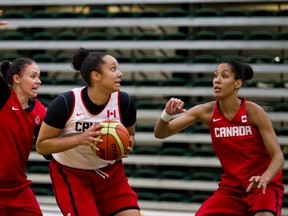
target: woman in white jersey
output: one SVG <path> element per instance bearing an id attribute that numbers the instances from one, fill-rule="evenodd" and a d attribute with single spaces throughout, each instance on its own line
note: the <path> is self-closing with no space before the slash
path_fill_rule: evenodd
<path id="1" fill-rule="evenodd" d="M 75 70 L 79 71 L 87 86 L 74 89 L 59 96 L 50 104 L 36 143 L 38 153 L 43 155 L 48 154 L 52 154 L 53 158 L 50 164 L 50 174 L 53 186 L 55 198 L 63 214 L 71 216 L 85 216 L 89 215 L 98 216 L 125 216 L 129 215 L 134 216 L 140 216 L 140 213 L 136 194 L 129 185 L 125 175 L 122 160 L 116 161 L 110 161 L 104 160 L 96 156 L 91 147 L 94 147 L 95 143 L 101 141 L 95 137 L 101 132 L 97 131 L 101 126 L 96 123 L 107 119 L 119 121 L 126 126 L 130 134 L 131 139 L 129 151 L 133 149 L 136 118 L 136 106 L 131 96 L 124 92 L 120 91 L 120 84 L 123 73 L 119 70 L 118 61 L 112 56 L 103 52 L 89 51 L 81 47 L 73 57 L 72 65 Z"/>

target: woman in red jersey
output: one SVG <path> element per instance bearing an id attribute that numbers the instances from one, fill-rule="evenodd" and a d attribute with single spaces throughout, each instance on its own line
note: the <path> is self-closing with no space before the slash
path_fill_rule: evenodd
<path id="1" fill-rule="evenodd" d="M 180 99 L 172 98 L 167 102 L 165 109 L 156 124 L 154 130 L 155 137 L 160 138 L 166 138 L 184 129 L 198 121 L 209 126 L 213 145 L 216 153 L 220 161 L 224 173 L 221 178 L 218 189 L 205 201 L 197 212 L 195 216 L 246 216 L 250 215 L 261 216 L 277 216 L 281 215 L 281 210 L 284 187 L 282 181 L 282 168 L 284 164 L 284 158 L 271 122 L 268 117 L 266 112 L 258 105 L 244 98 L 238 97 L 238 91 L 242 86 L 245 80 L 250 80 L 253 76 L 253 70 L 249 65 L 242 62 L 234 61 L 224 61 L 216 67 L 213 80 L 214 94 L 217 100 L 195 106 L 188 110 L 183 109 L 184 103 Z M 178 118 L 172 119 L 173 115 L 183 113 Z"/>
<path id="2" fill-rule="evenodd" d="M 101 141 L 97 137 L 101 132 L 97 131 L 101 126 L 98 122 L 109 119 L 120 122 L 128 129 L 131 139 L 130 147 L 133 148 L 136 119 L 136 106 L 132 97 L 119 89 L 123 73 L 119 69 L 118 61 L 112 56 L 103 52 L 89 51 L 81 47 L 74 55 L 72 64 L 74 69 L 79 71 L 88 86 L 76 88 L 57 97 L 49 106 L 36 143 L 38 153 L 43 154 L 52 154 L 53 158 L 50 164 L 50 174 L 53 185 L 55 198 L 61 210 L 63 215 L 77 216 L 85 216 L 89 215 L 98 216 L 140 216 L 139 207 L 137 201 L 137 196 L 128 183 L 128 179 L 125 175 L 122 160 L 104 160 L 98 157 L 92 149 L 95 148 L 95 143 Z"/>
<path id="3" fill-rule="evenodd" d="M 31 181 L 27 179 L 26 172 L 26 166 L 30 152 L 33 146 L 35 133 L 39 128 L 46 112 L 45 108 L 35 97 L 37 96 L 39 87 L 41 83 L 40 78 L 40 71 L 38 66 L 33 60 L 26 58 L 17 58 L 13 62 L 7 61 L 3 61 L 0 66 L 1 73 L 0 80 L 0 117 L 1 121 L 0 128 L 1 133 L 0 140 L 1 145 L 0 158 L 0 215 L 14 216 L 37 216 L 42 215 L 39 205 L 31 188 Z"/>

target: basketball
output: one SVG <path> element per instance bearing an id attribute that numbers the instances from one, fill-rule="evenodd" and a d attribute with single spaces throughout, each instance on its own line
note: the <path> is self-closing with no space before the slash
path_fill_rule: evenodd
<path id="1" fill-rule="evenodd" d="M 96 146 L 100 149 L 99 150 L 95 152 L 97 156 L 103 159 L 108 160 L 118 160 L 122 158 L 126 153 L 130 143 L 130 137 L 129 133 L 127 129 L 122 123 L 116 121 L 110 120 L 105 121 L 101 122 L 98 124 L 105 125 L 101 128 L 101 132 L 105 133 L 104 135 L 100 135 L 96 137 L 103 140 L 103 142 L 97 142 Z"/>

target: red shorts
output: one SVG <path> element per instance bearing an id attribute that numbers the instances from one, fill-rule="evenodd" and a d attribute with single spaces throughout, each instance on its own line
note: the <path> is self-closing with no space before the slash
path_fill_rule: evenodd
<path id="1" fill-rule="evenodd" d="M 128 180 L 124 172 L 125 171 L 121 160 L 113 164 L 100 169 L 92 170 L 85 170 L 72 168 L 62 165 L 53 159 L 50 164 L 50 176 L 53 184 L 54 194 L 59 207 L 64 215 L 75 216 L 85 216 L 89 215 L 100 216 L 104 216 L 113 215 L 119 212 L 130 209 L 139 209 L 137 196 L 128 183 Z"/>
<path id="2" fill-rule="evenodd" d="M 19 215 L 24 216 L 41 216 L 43 215 L 40 209 L 40 207 L 32 190 L 29 185 L 25 187 L 18 190 L 14 190 L 8 191 L 10 190 L 1 191 L 0 200 L 0 215 L 19 216 Z"/>
<path id="3" fill-rule="evenodd" d="M 277 187 L 267 185 L 265 194 L 262 193 L 262 189 L 254 189 L 251 193 L 246 193 L 245 190 L 241 189 L 225 187 L 221 187 L 210 197 L 205 201 L 195 215 L 196 216 L 232 216 L 242 216 L 244 215 L 251 216 L 258 212 L 270 212 L 277 216 L 281 216 L 281 210 L 283 195 L 283 191 Z"/>

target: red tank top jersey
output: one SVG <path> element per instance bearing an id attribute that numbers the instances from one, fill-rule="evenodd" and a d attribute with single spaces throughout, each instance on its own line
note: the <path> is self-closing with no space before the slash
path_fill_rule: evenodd
<path id="1" fill-rule="evenodd" d="M 237 113 L 231 121 L 225 118 L 219 109 L 219 101 L 216 100 L 214 112 L 210 124 L 210 128 L 211 136 L 214 148 L 222 166 L 224 173 L 221 180 L 220 185 L 223 184 L 233 187 L 247 188 L 249 184 L 249 178 L 256 175 L 262 175 L 267 168 L 271 160 L 271 158 L 263 142 L 260 134 L 256 128 L 249 124 L 249 119 L 247 119 L 246 111 L 245 107 L 246 99 L 242 99 L 242 103 Z M 270 185 L 278 186 L 282 189 L 283 188 L 282 179 L 282 170 L 280 170 L 271 182 Z"/>
<path id="2" fill-rule="evenodd" d="M 1 121 L 0 128 L 1 132 L 0 141 L 1 148 L 0 155 L 0 190 L 5 190 L 11 188 L 17 189 L 18 188 L 25 187 L 32 182 L 27 180 L 26 171 L 26 164 L 34 142 L 35 128 L 40 125 L 43 120 L 46 110 L 44 106 L 36 99 L 34 109 L 30 112 L 25 112 L 20 103 L 17 96 L 11 87 L 11 93 L 9 98 L 5 105 L 0 112 L 0 117 Z"/>

